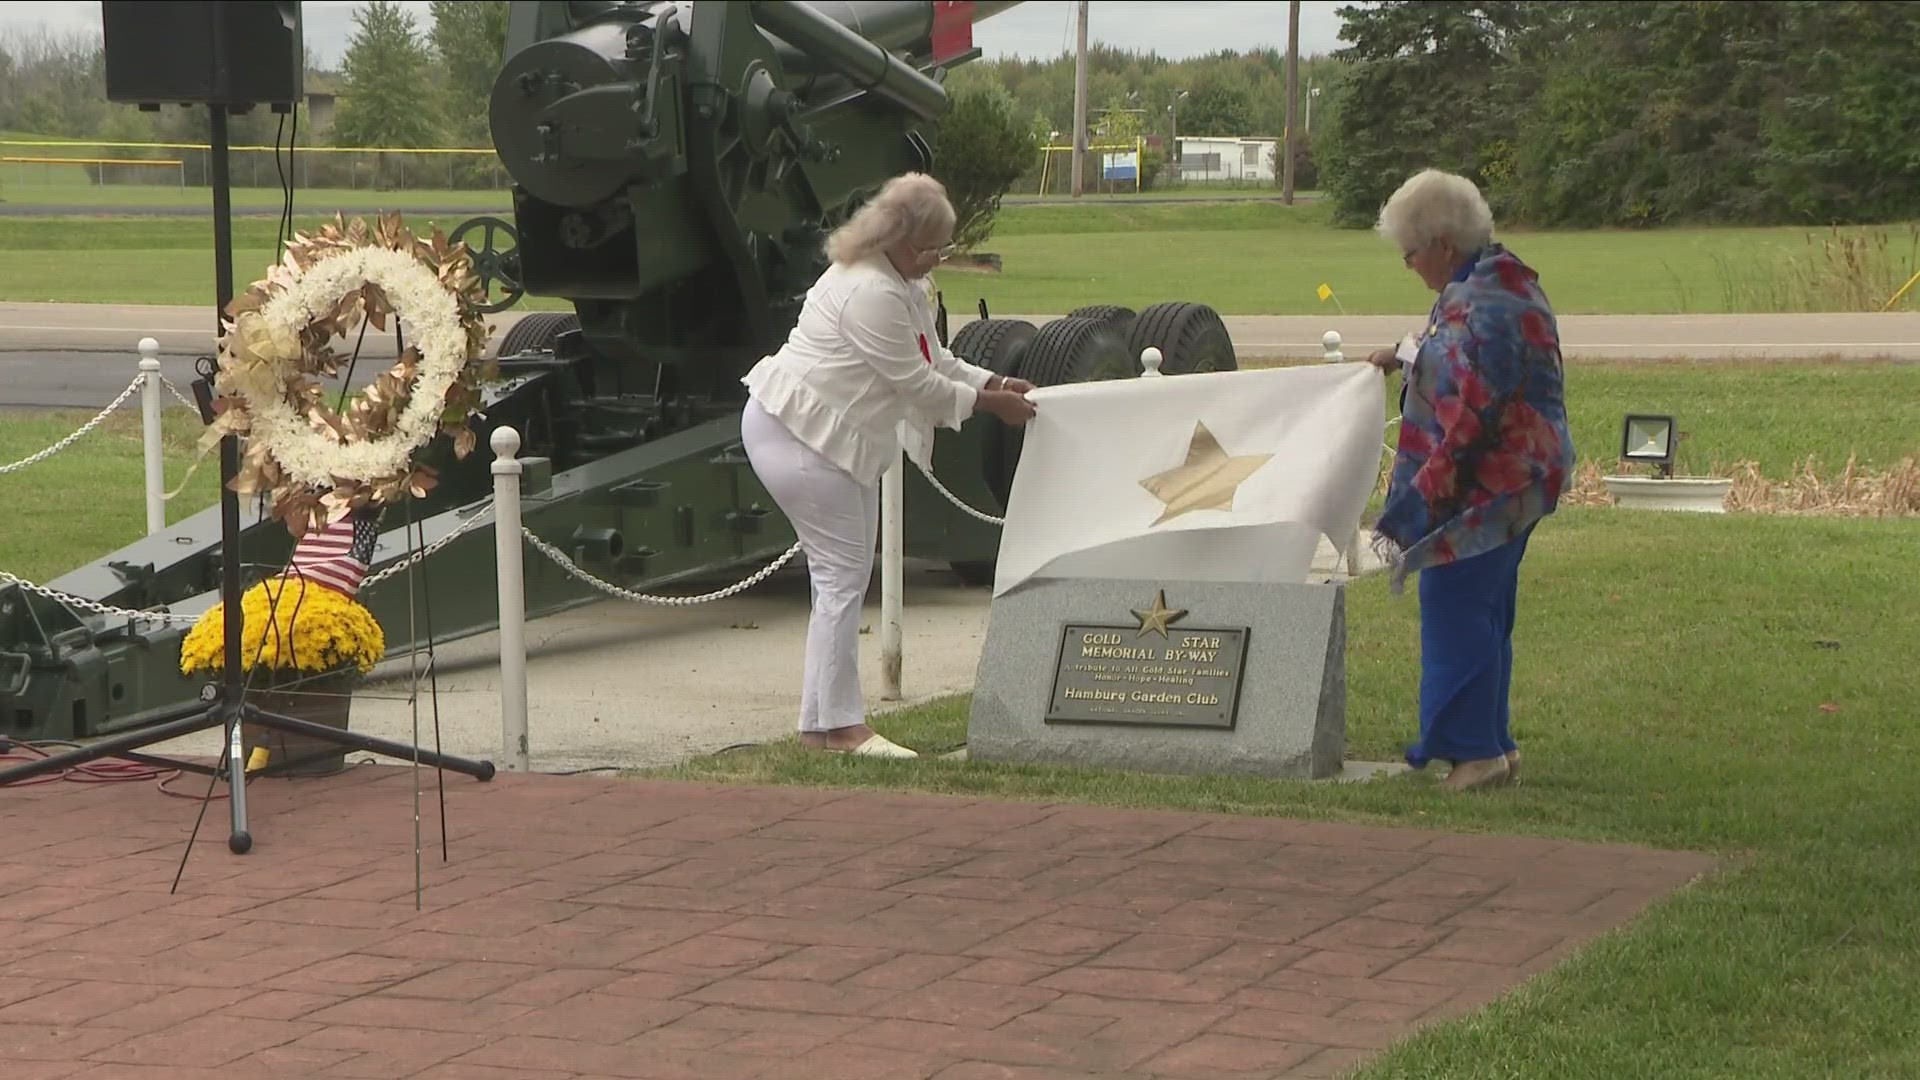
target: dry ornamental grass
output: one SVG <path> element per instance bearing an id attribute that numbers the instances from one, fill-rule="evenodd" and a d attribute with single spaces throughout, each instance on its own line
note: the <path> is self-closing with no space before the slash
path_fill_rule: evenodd
<path id="1" fill-rule="evenodd" d="M 1838 473 L 1821 474 L 1817 458 L 1809 456 L 1785 479 L 1766 478 L 1755 461 L 1738 461 L 1728 470 L 1709 470 L 1707 474 L 1733 480 L 1725 505 L 1733 513 L 1843 517 L 1893 517 L 1920 516 L 1920 459 L 1910 455 L 1889 469 L 1880 472 L 1860 467 L 1854 455 Z M 1562 499 L 1567 506 L 1611 507 L 1615 501 L 1604 485 L 1605 470 L 1592 460 L 1579 464 L 1573 483 Z"/>

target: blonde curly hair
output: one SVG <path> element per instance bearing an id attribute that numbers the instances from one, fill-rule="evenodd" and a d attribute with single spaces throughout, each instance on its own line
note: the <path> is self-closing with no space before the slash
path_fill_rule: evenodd
<path id="1" fill-rule="evenodd" d="M 863 260 L 903 240 L 922 237 L 953 226 L 956 216 L 943 184 L 923 173 L 906 173 L 890 180 L 844 224 L 830 235 L 826 243 L 827 256 L 836 264 L 847 264 Z"/>

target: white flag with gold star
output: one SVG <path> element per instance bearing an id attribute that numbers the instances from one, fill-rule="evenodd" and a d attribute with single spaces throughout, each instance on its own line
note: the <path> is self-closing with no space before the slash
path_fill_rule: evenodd
<path id="1" fill-rule="evenodd" d="M 1345 554 L 1379 475 L 1383 452 L 1385 383 L 1375 367 L 1357 363 L 1115 380 L 1044 387 L 1031 393 L 1039 413 L 1028 425 L 1008 505 L 997 566 L 995 596 L 1031 579 L 1092 577 L 1165 581 L 1303 581 L 1322 535 Z"/>

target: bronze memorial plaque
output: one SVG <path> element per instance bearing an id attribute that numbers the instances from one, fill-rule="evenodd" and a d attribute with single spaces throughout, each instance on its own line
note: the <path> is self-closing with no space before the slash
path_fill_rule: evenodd
<path id="1" fill-rule="evenodd" d="M 1188 612 L 1167 608 L 1163 589 L 1149 609 L 1133 611 L 1136 625 L 1067 624 L 1064 628 L 1046 722 L 1220 728 L 1235 727 L 1249 631 L 1246 627 L 1219 629 L 1172 628 Z"/>

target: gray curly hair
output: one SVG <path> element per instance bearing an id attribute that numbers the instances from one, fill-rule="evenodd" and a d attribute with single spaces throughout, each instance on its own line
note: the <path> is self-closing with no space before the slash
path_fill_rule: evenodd
<path id="1" fill-rule="evenodd" d="M 906 173 L 890 180 L 844 224 L 829 236 L 825 247 L 829 258 L 838 265 L 857 262 L 906 239 L 924 237 L 938 229 L 951 229 L 956 217 L 943 183 L 923 173 Z"/>
<path id="2" fill-rule="evenodd" d="M 1494 240 L 1494 223 L 1491 211 L 1476 184 L 1464 177 L 1428 168 L 1412 176 L 1399 187 L 1381 209 L 1376 229 L 1404 251 L 1413 251 L 1439 241 L 1451 242 L 1457 251 L 1467 255 Z"/>

